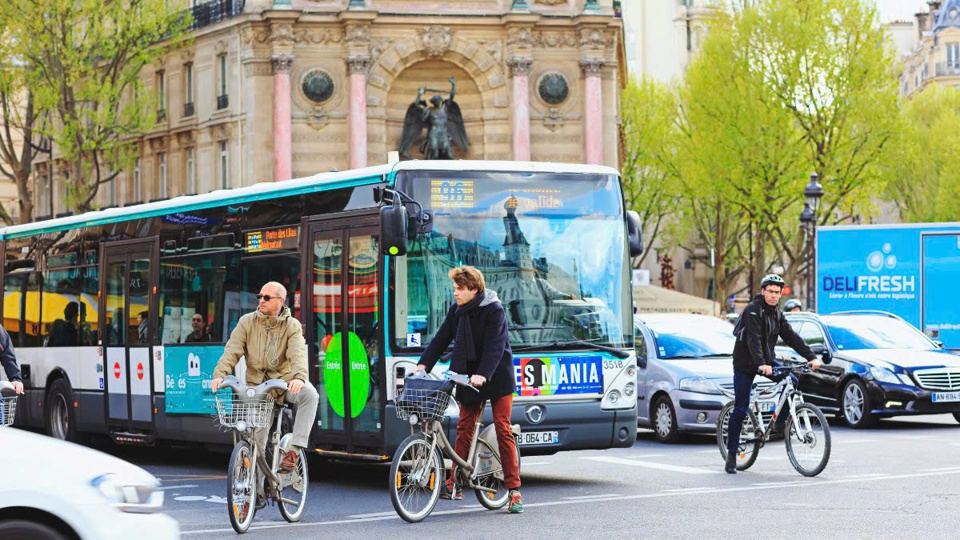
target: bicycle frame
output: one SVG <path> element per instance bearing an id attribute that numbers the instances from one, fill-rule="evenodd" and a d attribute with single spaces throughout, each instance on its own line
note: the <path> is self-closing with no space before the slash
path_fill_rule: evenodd
<path id="1" fill-rule="evenodd" d="M 432 421 L 421 424 L 421 429 L 426 437 L 431 441 L 431 452 L 438 448 L 444 456 L 450 459 L 460 468 L 461 476 L 465 470 L 470 475 L 466 477 L 469 488 L 496 494 L 496 490 L 476 484 L 475 480 L 479 476 L 472 463 L 476 457 L 476 450 L 480 434 L 482 423 L 479 418 L 474 427 L 474 432 L 471 442 L 467 460 L 462 459 L 456 452 L 443 430 L 440 422 Z"/>
<path id="2" fill-rule="evenodd" d="M 266 462 L 266 448 L 262 448 L 256 436 L 256 428 L 250 428 L 245 432 L 239 434 L 237 429 L 233 429 L 233 441 L 234 447 L 241 440 L 248 442 L 252 448 L 253 458 L 267 480 L 269 490 L 265 495 L 278 501 L 281 501 L 280 488 L 297 482 L 297 471 L 292 471 L 287 474 L 295 477 L 286 481 L 274 472 L 277 468 L 280 457 L 279 452 L 282 446 L 280 437 L 283 408 L 275 408 L 273 412 L 273 426 L 272 435 L 268 434 L 265 441 L 266 446 L 274 448 L 271 464 Z"/>
<path id="3" fill-rule="evenodd" d="M 754 388 L 751 393 L 750 406 L 756 415 L 760 436 L 754 439 L 749 439 L 744 442 L 758 441 L 761 447 L 768 441 L 776 421 L 784 410 L 786 404 L 789 408 L 790 416 L 796 419 L 796 410 L 798 406 L 804 403 L 802 396 L 793 385 L 792 378 L 788 375 L 773 387 L 762 392 Z M 780 395 L 770 423 L 765 426 L 757 398 L 763 395 L 771 395 L 779 391 Z M 796 427 L 799 435 L 804 436 L 813 429 L 809 425 L 801 426 L 795 421 Z"/>

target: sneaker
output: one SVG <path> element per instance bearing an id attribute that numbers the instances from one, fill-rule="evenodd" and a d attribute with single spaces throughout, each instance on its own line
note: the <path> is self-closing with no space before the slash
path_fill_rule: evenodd
<path id="1" fill-rule="evenodd" d="M 462 489 L 459 483 L 451 479 L 448 479 L 442 484 L 440 498 L 452 500 L 462 500 Z"/>
<path id="2" fill-rule="evenodd" d="M 296 469 L 297 465 L 297 461 L 298 457 L 297 452 L 291 450 L 286 452 L 283 456 L 280 464 L 281 468 L 287 471 L 292 471 Z"/>
<path id="3" fill-rule="evenodd" d="M 521 493 L 517 490 L 511 490 L 509 493 L 510 497 L 508 507 L 508 513 L 523 513 L 523 503 Z"/>

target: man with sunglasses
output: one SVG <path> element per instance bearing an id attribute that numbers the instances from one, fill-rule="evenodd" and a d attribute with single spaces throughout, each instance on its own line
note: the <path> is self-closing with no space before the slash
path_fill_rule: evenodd
<path id="1" fill-rule="evenodd" d="M 301 324 L 284 304 L 287 294 L 285 287 L 278 282 L 269 282 L 263 286 L 257 297 L 259 303 L 257 311 L 243 315 L 232 333 L 213 375 L 210 385 L 211 391 L 215 393 L 242 356 L 246 358 L 246 384 L 257 385 L 269 379 L 281 379 L 288 383 L 288 390 L 279 398 L 296 406 L 292 445 L 295 447 L 284 454 L 280 465 L 287 470 L 293 470 L 297 465 L 298 450 L 307 446 L 310 432 L 316 416 L 319 397 L 316 389 L 309 383 L 305 342 Z M 265 442 L 268 429 L 260 429 L 256 435 L 261 442 Z"/>

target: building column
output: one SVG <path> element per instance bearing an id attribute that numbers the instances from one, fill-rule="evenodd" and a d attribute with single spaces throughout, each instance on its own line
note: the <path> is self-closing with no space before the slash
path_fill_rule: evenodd
<path id="1" fill-rule="evenodd" d="M 602 93 L 601 74 L 604 61 L 598 58 L 580 60 L 580 65 L 585 77 L 585 100 L 584 123 L 585 151 L 585 163 L 590 164 L 602 164 L 603 156 L 602 113 Z"/>
<path id="2" fill-rule="evenodd" d="M 370 56 L 353 56 L 346 59 L 349 74 L 350 88 L 349 119 L 349 145 L 350 149 L 349 160 L 351 169 L 366 167 L 368 158 L 367 140 L 367 119 L 366 108 L 367 96 L 366 92 L 367 78 L 367 72 L 370 62 Z"/>
<path id="3" fill-rule="evenodd" d="M 513 80 L 512 96 L 513 108 L 512 134 L 513 150 L 513 159 L 517 161 L 529 161 L 531 157 L 530 122 L 529 79 L 529 75 L 532 64 L 532 57 L 512 57 L 507 63 L 510 69 Z"/>
<path id="4" fill-rule="evenodd" d="M 292 179 L 292 121 L 290 73 L 294 57 L 290 55 L 279 55 L 272 58 L 274 86 L 273 97 L 273 127 L 274 149 L 274 181 L 280 181 Z"/>

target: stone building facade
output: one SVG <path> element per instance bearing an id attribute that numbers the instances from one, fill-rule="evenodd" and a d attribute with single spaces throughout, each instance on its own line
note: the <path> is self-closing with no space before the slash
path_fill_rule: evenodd
<path id="1" fill-rule="evenodd" d="M 911 53 L 903 59 L 903 68 L 899 79 L 901 94 L 908 97 L 934 84 L 948 85 L 960 88 L 960 0 L 948 0 L 944 1 L 928 1 L 929 11 L 916 14 L 916 23 L 917 41 Z"/>
<path id="2" fill-rule="evenodd" d="M 614 12 L 614 0 L 457 0 L 218 0 L 193 7 L 197 26 L 190 47 L 168 54 L 162 63 L 142 72 L 143 81 L 160 96 L 157 127 L 140 139 L 141 155 L 135 167 L 101 188 L 97 201 L 100 206 L 113 206 L 310 175 L 321 172 L 385 163 L 389 152 L 397 149 L 406 111 L 423 85 L 447 94 L 451 75 L 472 145 L 467 152 L 456 152 L 458 158 L 497 160 L 510 159 L 618 165 L 618 109 L 625 68 L 621 19 Z M 65 177 L 56 160 L 37 166 L 36 190 L 49 190 Z M 37 218 L 66 211 L 55 189 Z"/>

